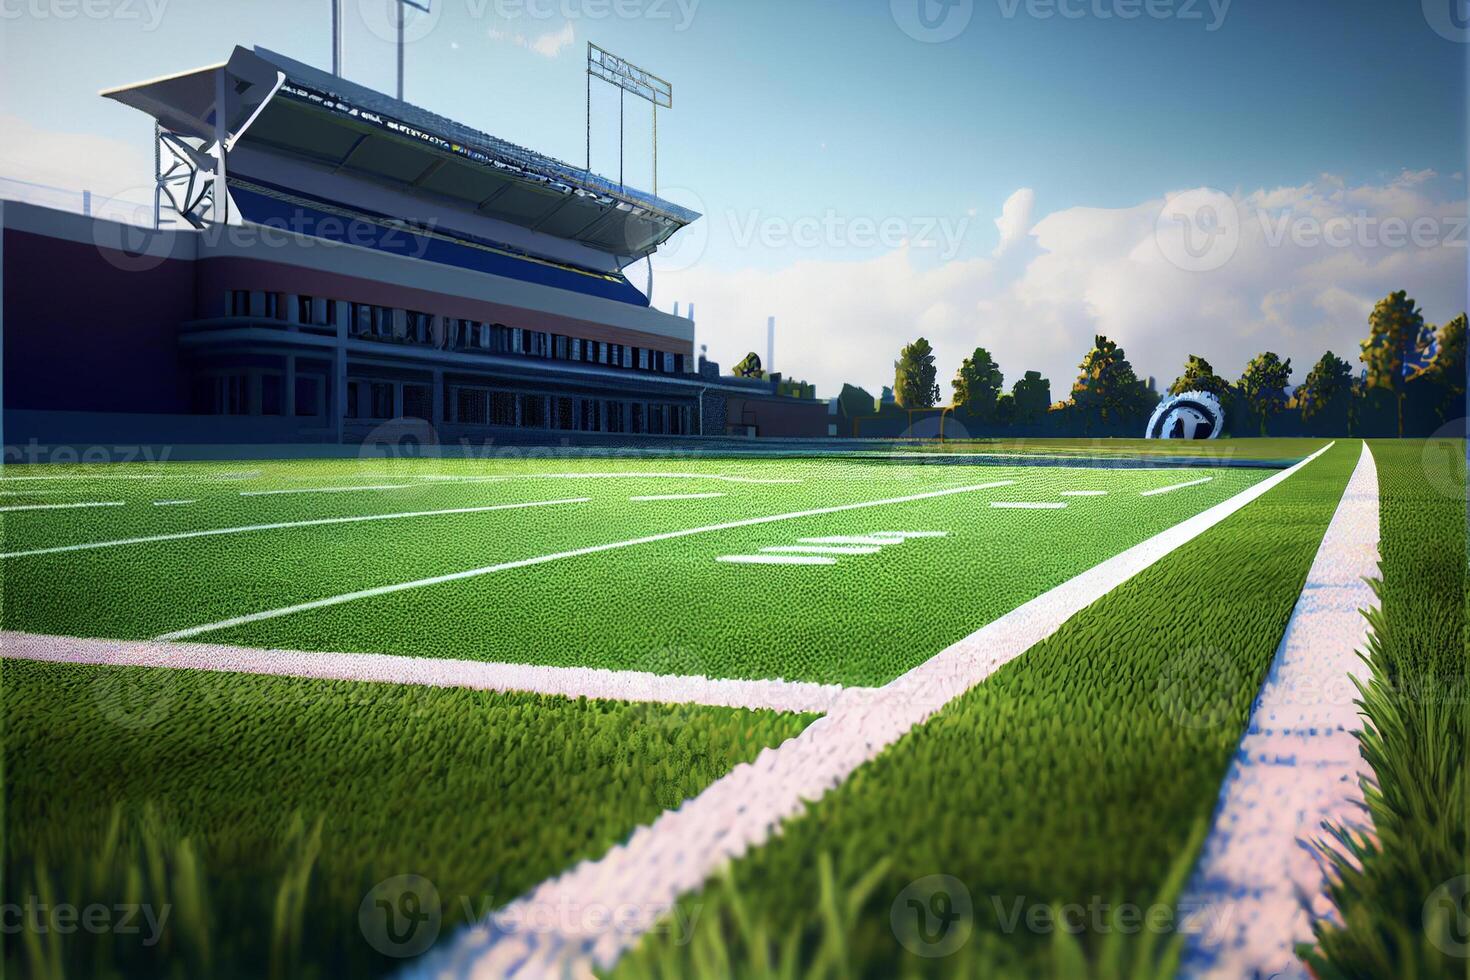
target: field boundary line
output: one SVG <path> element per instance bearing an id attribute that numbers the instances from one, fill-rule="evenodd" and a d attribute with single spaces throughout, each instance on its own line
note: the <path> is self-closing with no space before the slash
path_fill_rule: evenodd
<path id="1" fill-rule="evenodd" d="M 443 948 L 431 952 L 408 969 L 407 976 L 425 978 L 584 976 L 596 968 L 608 969 L 686 895 L 700 888 L 725 864 L 759 846 L 867 762 L 953 700 L 1038 643 L 1053 635 L 1065 622 L 1125 582 L 1236 513 L 1323 455 L 1335 442 L 1272 476 L 1087 570 L 982 627 L 881 688 L 844 695 L 824 717 L 777 747 L 764 749 L 752 763 L 742 763 L 677 808 L 664 813 L 595 860 L 586 861 L 544 883 L 461 932 Z M 596 910 L 629 911 L 612 922 Z"/>
<path id="2" fill-rule="evenodd" d="M 299 678 L 538 694 L 644 703 L 681 704 L 823 714 L 848 689 L 840 685 L 790 681 L 713 678 L 697 675 L 666 675 L 640 671 L 508 663 L 371 653 L 308 652 L 208 644 L 95 639 L 0 631 L 0 658 L 52 663 L 175 669 Z"/>
<path id="3" fill-rule="evenodd" d="M 577 557 L 697 535 L 802 518 L 936 498 L 1012 485 L 1016 481 L 998 481 L 989 483 L 931 491 L 901 497 L 851 503 L 788 513 L 749 518 L 718 524 L 684 529 L 495 564 L 426 578 L 365 589 L 170 632 L 154 638 L 160 641 L 186 639 L 205 633 L 353 601 L 374 597 Z"/>
<path id="4" fill-rule="evenodd" d="M 0 553 L 0 559 L 9 559 L 206 537 L 320 526 L 462 514 L 590 502 L 591 498 L 581 497 L 544 501 L 526 502 L 383 514 L 323 518 L 167 533 L 104 541 L 53 546 L 12 552 Z"/>
<path id="5" fill-rule="evenodd" d="M 103 501 L 101 502 L 76 502 L 9 505 L 0 506 L 0 512 L 77 509 L 124 506 L 125 502 L 121 501 Z"/>
<path id="6" fill-rule="evenodd" d="M 1224 779 L 1211 830 L 1182 902 L 1185 907 L 1232 906 L 1227 929 L 1187 936 L 1181 977 L 1293 976 L 1301 972 L 1294 945 L 1312 940 L 1312 918 L 1333 914 L 1324 866 L 1308 842 L 1324 839 L 1323 824 L 1363 825 L 1362 780 L 1372 778 L 1353 731 L 1363 728 L 1354 681 L 1367 684 L 1370 671 L 1358 652 L 1367 650 L 1369 625 L 1361 611 L 1378 604 L 1367 578 L 1379 574 L 1379 478 L 1367 442 L 1324 535 L 1253 708 L 1250 721 Z M 1302 895 L 1310 898 L 1311 916 L 1303 906 Z"/>

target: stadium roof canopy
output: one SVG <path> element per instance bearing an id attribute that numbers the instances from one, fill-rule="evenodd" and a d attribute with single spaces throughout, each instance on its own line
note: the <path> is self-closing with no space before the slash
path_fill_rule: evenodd
<path id="1" fill-rule="evenodd" d="M 106 91 L 102 95 L 150 114 L 174 134 L 214 141 L 216 83 L 223 69 L 227 150 L 248 149 L 301 160 L 339 174 L 363 178 L 461 212 L 475 214 L 585 246 L 612 257 L 619 268 L 654 251 L 681 228 L 700 217 L 698 213 L 519 146 L 267 50 L 236 48 L 227 63 Z"/>

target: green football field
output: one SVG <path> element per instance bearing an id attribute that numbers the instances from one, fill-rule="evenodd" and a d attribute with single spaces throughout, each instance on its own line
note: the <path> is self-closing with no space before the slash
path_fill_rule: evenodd
<path id="1" fill-rule="evenodd" d="M 19 634 L 221 645 L 220 649 L 379 654 L 467 662 L 879 688 L 1029 600 L 1281 472 L 1270 467 L 1034 465 L 851 458 L 518 458 L 470 460 L 334 460 L 5 469 L 0 507 L 4 629 Z M 406 954 L 365 940 L 360 905 L 379 883 L 410 874 L 432 881 L 441 901 L 439 938 L 618 842 L 744 762 L 806 729 L 819 713 L 722 704 L 614 700 L 301 677 L 4 660 L 7 895 L 151 898 L 179 915 L 158 948 L 118 938 L 7 945 L 6 963 L 23 973 L 58 964 L 70 974 L 155 975 L 163 958 L 187 975 L 257 975 L 282 962 L 305 975 L 392 971 Z M 794 931 L 797 949 L 823 948 L 833 920 L 799 897 L 834 889 L 849 896 L 854 956 L 881 975 L 914 967 L 872 936 L 896 889 L 946 858 L 966 874 L 1000 868 L 1003 892 L 1064 896 L 1108 882 L 1141 899 L 1162 893 L 1210 805 L 1239 728 L 1361 445 L 1346 441 L 1094 606 L 859 772 L 790 831 L 737 866 L 737 884 Z M 1177 732 L 1154 692 L 1181 669 L 1177 649 L 1227 648 L 1243 683 L 1210 708 L 1224 724 Z M 701 971 L 684 953 L 740 956 L 726 894 L 694 897 L 708 913 L 689 947 L 647 943 L 626 967 L 666 960 L 678 976 Z M 1034 944 L 985 933 L 965 955 L 998 971 L 1040 963 Z M 1301 460 L 1325 442 L 1274 443 L 1255 458 Z M 958 745 L 989 746 L 974 780 L 955 768 Z M 1135 813 L 1126 801 L 1163 780 L 1164 804 Z M 1066 814 L 1108 813 L 1102 837 Z M 950 799 L 924 797 L 937 770 Z"/>

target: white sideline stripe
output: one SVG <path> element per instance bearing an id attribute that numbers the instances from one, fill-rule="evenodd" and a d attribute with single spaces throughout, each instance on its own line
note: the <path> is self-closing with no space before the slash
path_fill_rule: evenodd
<path id="1" fill-rule="evenodd" d="M 473 977 L 520 978 L 591 975 L 593 966 L 607 970 L 684 895 L 701 887 L 721 866 L 765 842 L 785 821 L 799 816 L 855 770 L 954 699 L 1039 642 L 1110 591 L 1251 503 L 1322 455 L 1332 443 L 1297 463 L 1099 564 L 991 622 L 880 689 L 845 693 L 825 716 L 778 747 L 764 749 L 752 763 L 742 763 L 674 810 L 668 810 L 595 861 L 584 861 L 460 932 L 452 941 L 413 964 L 406 975 L 422 978 Z M 609 927 L 606 917 L 580 912 L 614 907 L 638 911 L 636 915 Z"/>
<path id="2" fill-rule="evenodd" d="M 823 545 L 883 546 L 902 543 L 903 539 L 891 536 L 867 535 L 850 535 L 848 536 L 837 536 L 802 538 L 798 539 L 800 544 Z"/>
<path id="3" fill-rule="evenodd" d="M 852 503 L 781 514 L 750 518 L 719 524 L 679 530 L 517 560 L 416 580 L 371 588 L 250 614 L 169 633 L 155 638 L 161 640 L 182 639 L 217 630 L 368 598 L 576 557 L 697 535 L 808 517 L 935 498 L 994 488 L 1008 483 L 988 483 L 926 492 L 902 497 Z M 589 498 L 579 498 L 580 503 Z"/>
<path id="4" fill-rule="evenodd" d="M 720 556 L 715 559 L 720 562 L 743 564 L 799 565 L 832 565 L 836 563 L 836 558 L 804 555 L 784 555 L 763 554 L 759 555 L 734 555 Z"/>
<path id="5" fill-rule="evenodd" d="M 187 505 L 197 503 L 198 499 L 181 499 L 179 500 L 156 500 L 151 503 L 156 507 Z"/>
<path id="6" fill-rule="evenodd" d="M 0 477 L 0 481 L 5 483 L 29 481 L 62 481 L 71 480 L 82 481 L 105 480 L 140 480 L 163 479 L 181 479 L 198 478 L 198 474 L 97 474 L 77 473 L 79 474 L 11 476 Z"/>
<path id="7" fill-rule="evenodd" d="M 1204 484 L 1212 481 L 1214 477 L 1205 477 L 1200 479 L 1179 483 L 1141 492 L 1141 496 L 1148 497 L 1167 493 L 1188 487 Z"/>
<path id="8" fill-rule="evenodd" d="M 364 491 L 379 491 L 403 489 L 412 487 L 416 484 L 385 484 L 381 485 L 362 485 L 338 487 L 321 487 L 263 490 L 251 491 L 240 491 L 239 496 L 246 497 L 316 493 L 334 493 Z"/>
<path id="9" fill-rule="evenodd" d="M 47 547 L 0 554 L 0 560 L 148 543 L 163 542 L 213 536 L 331 525 L 473 513 L 590 502 L 591 498 L 582 497 L 553 500 L 371 515 L 324 518 L 169 533 L 123 539 Z"/>
<path id="10" fill-rule="evenodd" d="M 326 680 L 336 680 L 540 694 L 662 704 L 689 704 L 746 709 L 823 713 L 845 690 L 839 685 L 773 680 L 742 680 L 577 667 L 560 667 L 365 653 L 300 652 L 193 643 L 172 644 L 49 636 L 0 631 L 0 658 L 45 662 L 116 666 L 157 667 Z"/>
<path id="11" fill-rule="evenodd" d="M 993 501 L 989 504 L 992 508 L 1009 509 L 1043 509 L 1047 510 L 1062 509 L 1067 507 L 1066 502 L 1007 502 Z"/>
<path id="12" fill-rule="evenodd" d="M 1363 827 L 1363 797 L 1360 780 L 1373 777 L 1352 732 L 1363 727 L 1353 680 L 1367 683 L 1370 671 L 1357 652 L 1367 650 L 1369 626 L 1361 611 L 1378 603 L 1365 578 L 1378 575 L 1379 487 L 1373 458 L 1367 443 L 1322 540 L 1222 787 L 1214 823 L 1180 907 L 1234 909 L 1220 929 L 1187 935 L 1181 977 L 1299 976 L 1303 970 L 1294 953 L 1295 944 L 1312 941 L 1311 919 L 1333 914 L 1322 866 L 1306 842 L 1323 839 L 1323 823 Z M 1310 917 L 1300 898 L 1309 896 Z"/>
<path id="13" fill-rule="evenodd" d="M 779 553 L 827 555 L 864 555 L 877 553 L 881 550 L 880 546 L 813 545 L 789 545 L 764 547 L 760 549 L 763 553 Z M 896 539 L 890 543 L 898 543 Z"/>
<path id="14" fill-rule="evenodd" d="M 30 489 L 28 490 L 0 490 L 0 496 L 40 496 L 61 494 L 71 492 L 71 489 Z"/>
<path id="15" fill-rule="evenodd" d="M 1110 492 L 1106 490 L 1069 490 L 1061 492 L 1060 496 L 1081 497 L 1089 497 L 1104 496 Z"/>
<path id="16" fill-rule="evenodd" d="M 107 502 L 88 502 L 14 505 L 0 506 L 0 512 L 70 509 L 124 506 L 124 502 L 118 501 L 109 501 Z"/>
<path id="17" fill-rule="evenodd" d="M 699 493 L 630 496 L 628 500 L 636 502 L 671 501 L 720 498 L 727 495 L 722 492 L 705 492 Z"/>

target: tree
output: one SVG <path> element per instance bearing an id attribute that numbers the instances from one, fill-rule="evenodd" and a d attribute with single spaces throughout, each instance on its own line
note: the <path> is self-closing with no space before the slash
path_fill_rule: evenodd
<path id="1" fill-rule="evenodd" d="M 1230 384 L 1215 373 L 1210 363 L 1198 355 L 1190 354 L 1187 359 L 1183 374 L 1173 382 L 1169 389 L 1170 394 L 1176 395 L 1191 391 L 1196 391 L 1210 393 L 1221 399 L 1228 397 Z"/>
<path id="2" fill-rule="evenodd" d="M 1466 374 L 1467 363 L 1466 344 L 1467 316 L 1462 313 L 1437 330 L 1434 357 L 1412 381 L 1433 386 L 1429 394 L 1440 423 L 1465 416 Z"/>
<path id="3" fill-rule="evenodd" d="M 848 384 L 844 384 L 837 398 L 840 412 L 846 417 L 852 419 L 860 417 L 874 415 L 876 403 L 874 397 L 864 389 Z"/>
<path id="4" fill-rule="evenodd" d="M 1095 419 L 1110 425 L 1123 424 L 1147 411 L 1153 396 L 1135 374 L 1122 348 L 1104 336 L 1096 335 L 1094 348 L 1085 356 L 1079 367 L 1079 376 L 1072 388 L 1072 401 L 1080 411 L 1086 427 Z"/>
<path id="5" fill-rule="evenodd" d="M 1343 427 L 1342 434 L 1346 433 L 1346 424 L 1351 401 L 1353 381 L 1351 365 L 1328 350 L 1315 364 L 1295 394 L 1304 422 L 1332 421 Z"/>
<path id="6" fill-rule="evenodd" d="M 994 405 L 994 419 L 999 425 L 1008 426 L 1015 423 L 1017 416 L 1017 406 L 1015 396 L 1009 392 L 999 396 Z"/>
<path id="7" fill-rule="evenodd" d="M 983 348 L 977 347 L 971 356 L 963 361 L 953 381 L 953 404 L 956 409 L 964 409 L 974 415 L 984 418 L 993 418 L 997 399 L 1000 394 L 1004 379 L 1001 371 L 989 352 Z"/>
<path id="8" fill-rule="evenodd" d="M 1433 330 L 1426 325 L 1417 303 L 1400 290 L 1379 301 L 1370 315 L 1370 335 L 1361 345 L 1360 359 L 1367 367 L 1367 384 L 1369 388 L 1381 388 L 1391 391 L 1397 406 L 1397 427 L 1400 438 L 1404 435 L 1404 407 L 1408 377 L 1423 361 L 1434 340 Z"/>
<path id="9" fill-rule="evenodd" d="M 1290 380 L 1291 368 L 1290 358 L 1284 361 L 1274 352 L 1265 352 L 1253 357 L 1237 385 L 1247 404 L 1260 420 L 1260 434 L 1265 437 L 1270 416 L 1278 413 L 1285 407 L 1287 399 L 1286 390 Z"/>
<path id="10" fill-rule="evenodd" d="M 922 337 L 902 349 L 899 360 L 895 362 L 895 378 L 894 393 L 897 404 L 903 408 L 931 408 L 938 402 L 940 393 L 933 351 L 927 340 Z"/>
<path id="11" fill-rule="evenodd" d="M 1027 371 L 1022 379 L 1016 382 L 1012 388 L 1017 420 L 1024 422 L 1035 421 L 1046 414 L 1051 404 L 1050 382 L 1037 371 Z"/>

